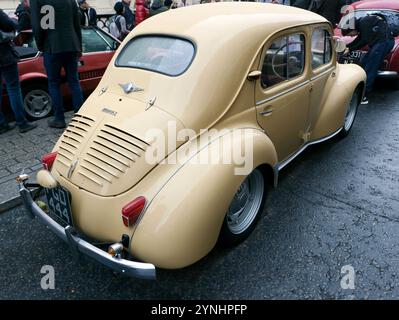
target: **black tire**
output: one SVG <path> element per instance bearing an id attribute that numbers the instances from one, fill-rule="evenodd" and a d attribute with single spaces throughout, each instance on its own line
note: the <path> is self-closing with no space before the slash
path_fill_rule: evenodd
<path id="1" fill-rule="evenodd" d="M 356 118 L 358 110 L 361 100 L 361 93 L 359 89 L 356 89 L 356 90 L 353 94 L 350 102 L 348 106 L 348 108 L 344 121 L 343 127 L 339 134 L 339 138 L 345 138 L 350 132 L 352 128 Z"/>
<path id="2" fill-rule="evenodd" d="M 224 247 L 230 247 L 238 244 L 245 240 L 253 231 L 264 209 L 268 190 L 267 180 L 265 174 L 259 169 L 255 169 L 247 178 L 242 184 L 232 200 L 229 210 L 226 214 L 220 234 L 218 243 Z M 263 186 L 263 190 L 258 190 L 255 192 L 259 193 L 259 204 L 254 205 L 254 216 L 248 220 L 247 225 L 243 224 L 242 230 L 236 229 L 232 227 L 231 221 L 229 221 L 230 212 L 233 205 L 236 200 L 237 195 L 240 196 L 243 188 L 247 188 L 243 185 L 247 184 L 250 189 L 251 187 L 251 183 L 254 184 L 262 183 Z"/>
<path id="3" fill-rule="evenodd" d="M 22 88 L 23 97 L 24 109 L 29 119 L 36 120 L 44 118 L 48 116 L 52 113 L 52 101 L 48 91 L 48 87 L 44 84 L 39 83 L 37 84 L 28 84 Z"/>

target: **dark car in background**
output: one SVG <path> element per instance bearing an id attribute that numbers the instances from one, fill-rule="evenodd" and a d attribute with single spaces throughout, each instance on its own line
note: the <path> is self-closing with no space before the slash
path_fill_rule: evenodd
<path id="1" fill-rule="evenodd" d="M 19 63 L 20 81 L 23 94 L 24 103 L 24 107 L 27 114 L 31 119 L 39 119 L 48 116 L 52 110 L 52 101 L 48 91 L 47 77 L 44 66 L 42 53 L 37 49 L 32 31 L 22 31 L 15 40 L 16 49 L 22 59 Z M 79 76 L 83 92 L 87 96 L 95 89 L 102 77 L 120 42 L 109 34 L 95 26 L 82 29 L 83 49 L 83 54 L 79 61 Z M 69 89 L 65 81 L 62 88 L 63 95 L 68 99 L 70 95 Z M 3 100 L 7 105 L 8 99 L 3 95 Z M 4 89 L 3 94 L 7 94 Z"/>

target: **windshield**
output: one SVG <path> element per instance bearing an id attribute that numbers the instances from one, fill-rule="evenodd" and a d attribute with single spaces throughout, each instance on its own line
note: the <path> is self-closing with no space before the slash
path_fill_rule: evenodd
<path id="1" fill-rule="evenodd" d="M 195 47 L 190 41 L 179 38 L 162 36 L 140 36 L 142 37 L 133 38 L 123 49 L 116 61 L 116 66 L 121 67 L 128 67 L 148 70 L 172 76 L 176 76 L 180 75 L 186 71 L 192 62 L 195 55 Z"/>
<path id="2" fill-rule="evenodd" d="M 357 10 L 351 12 L 344 16 L 342 18 L 339 24 L 339 28 L 342 29 L 347 29 L 352 27 L 353 25 L 354 18 L 358 19 L 366 16 L 367 15 L 377 14 L 381 14 L 385 16 L 387 20 L 388 24 L 398 26 L 399 24 L 399 12 L 395 11 L 385 10 Z"/>

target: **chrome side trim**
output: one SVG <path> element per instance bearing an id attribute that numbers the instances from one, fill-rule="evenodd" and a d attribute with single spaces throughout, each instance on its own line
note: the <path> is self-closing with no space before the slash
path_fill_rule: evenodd
<path id="1" fill-rule="evenodd" d="M 335 67 L 331 67 L 333 68 L 330 68 L 319 74 L 311 78 L 311 81 L 314 81 L 320 78 L 333 71 Z"/>
<path id="2" fill-rule="evenodd" d="M 310 79 L 306 81 L 301 83 L 293 87 L 279 93 L 269 98 L 256 102 L 256 106 L 258 106 L 273 100 L 286 94 L 296 90 L 310 83 Z"/>
<path id="3" fill-rule="evenodd" d="M 276 167 L 277 172 L 281 171 L 284 167 L 285 167 L 297 157 L 310 146 L 313 145 L 324 142 L 330 139 L 331 139 L 337 135 L 342 131 L 342 128 L 339 129 L 332 134 L 323 138 L 317 140 L 311 141 L 303 145 L 301 149 L 300 149 L 283 162 L 279 163 Z"/>
<path id="4" fill-rule="evenodd" d="M 144 279 L 154 280 L 156 277 L 156 273 L 155 266 L 151 264 L 131 261 L 130 260 L 113 257 L 106 252 L 100 249 L 80 238 L 72 232 L 72 228 L 68 226 L 69 227 L 64 228 L 55 221 L 42 210 L 32 199 L 30 192 L 24 184 L 20 184 L 19 189 L 20 194 L 28 213 L 31 218 L 38 218 L 54 233 L 60 238 L 72 247 L 76 254 L 83 253 L 83 254 L 92 258 L 98 262 L 117 272 L 133 277 Z"/>
<path id="5" fill-rule="evenodd" d="M 399 77 L 399 76 L 398 72 L 392 71 L 379 71 L 378 73 L 378 77 L 380 77 L 395 78 Z"/>

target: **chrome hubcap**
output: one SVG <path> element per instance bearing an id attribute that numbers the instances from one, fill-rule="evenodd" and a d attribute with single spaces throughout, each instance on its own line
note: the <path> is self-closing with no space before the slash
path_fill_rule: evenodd
<path id="1" fill-rule="evenodd" d="M 26 96 L 24 100 L 24 108 L 28 115 L 34 118 L 42 118 L 48 115 L 51 111 L 52 107 L 52 103 L 51 98 L 48 93 L 43 90 L 31 90 Z"/>
<path id="2" fill-rule="evenodd" d="M 227 214 L 227 224 L 230 231 L 234 234 L 241 234 L 247 230 L 254 220 L 261 206 L 264 193 L 264 181 L 262 173 L 258 170 L 255 170 L 242 184 L 239 188 L 233 199 Z"/>
<path id="3" fill-rule="evenodd" d="M 358 106 L 357 97 L 355 94 L 352 98 L 352 99 L 348 108 L 348 110 L 345 117 L 345 122 L 344 127 L 345 131 L 349 131 L 352 126 L 355 119 L 357 107 Z"/>

